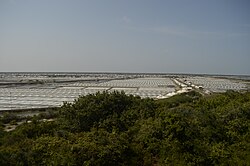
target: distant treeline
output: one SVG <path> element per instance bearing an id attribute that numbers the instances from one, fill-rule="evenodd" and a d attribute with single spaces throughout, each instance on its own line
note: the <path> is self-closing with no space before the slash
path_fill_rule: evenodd
<path id="1" fill-rule="evenodd" d="M 204 98 L 195 92 L 191 92 L 174 96 L 170 98 L 161 100 L 141 99 L 140 97 L 128 96 L 123 92 L 103 93 L 92 94 L 78 98 L 73 104 L 65 103 L 62 107 L 58 109 L 56 114 L 50 113 L 50 118 L 54 118 L 54 121 L 45 122 L 38 120 L 47 116 L 35 116 L 30 124 L 27 122 L 19 126 L 12 132 L 3 131 L 4 123 L 11 121 L 6 121 L 6 117 L 1 118 L 0 137 L 0 166 L 21 165 L 104 165 L 110 166 L 113 165 L 137 165 L 155 165 L 249 165 L 250 161 L 250 92 L 241 93 L 229 91 L 222 94 L 215 94 Z"/>

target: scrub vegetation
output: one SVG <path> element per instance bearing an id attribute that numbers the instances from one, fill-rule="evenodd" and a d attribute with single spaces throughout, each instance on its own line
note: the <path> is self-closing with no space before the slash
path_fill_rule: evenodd
<path id="1" fill-rule="evenodd" d="M 163 100 L 141 99 L 140 97 L 128 96 L 121 92 L 108 93 L 104 92 L 80 97 L 72 103 L 65 103 L 54 116 L 55 121 L 39 121 L 36 116 L 31 123 L 24 123 L 11 132 L 5 132 L 3 128 L 4 122 L 13 120 L 13 117 L 6 116 L 2 120 L 0 128 L 0 165 L 88 165 L 161 165 L 248 165 L 250 162 L 250 92 L 240 93 L 231 91 L 221 94 L 214 94 L 210 96 L 201 96 L 194 91 L 178 95 Z"/>

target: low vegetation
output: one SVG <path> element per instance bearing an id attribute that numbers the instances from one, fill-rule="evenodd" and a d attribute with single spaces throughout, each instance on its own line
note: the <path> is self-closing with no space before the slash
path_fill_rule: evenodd
<path id="1" fill-rule="evenodd" d="M 208 97 L 203 97 L 195 92 L 191 92 L 175 96 L 171 98 L 162 100 L 142 99 L 140 97 L 128 96 L 124 93 L 114 92 L 110 94 L 105 92 L 80 97 L 72 104 L 66 103 L 60 108 L 56 114 L 51 113 L 40 115 L 43 117 L 52 117 L 57 120 L 44 122 L 33 118 L 32 123 L 25 123 L 17 127 L 14 131 L 6 132 L 3 129 L 3 124 L 17 119 L 16 117 L 7 115 L 1 120 L 0 131 L 0 165 L 88 165 L 171 165 L 248 165 L 250 162 L 250 92 L 242 93 L 230 91 L 222 94 L 215 94 Z"/>

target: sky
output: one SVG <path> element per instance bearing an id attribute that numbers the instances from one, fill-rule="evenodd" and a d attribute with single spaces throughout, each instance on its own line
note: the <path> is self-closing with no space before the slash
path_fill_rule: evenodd
<path id="1" fill-rule="evenodd" d="M 174 73 L 213 74 L 237 74 L 250 75 L 250 0 L 104 0 L 0 0 L 0 72 L 119 72 Z"/>

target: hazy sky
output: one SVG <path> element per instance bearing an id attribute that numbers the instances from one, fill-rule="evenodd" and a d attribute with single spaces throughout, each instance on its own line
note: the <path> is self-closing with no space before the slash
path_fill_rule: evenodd
<path id="1" fill-rule="evenodd" d="M 87 0 L 0 0 L 0 72 L 11 71 L 38 71 L 45 72 L 49 71 L 104 72 L 141 72 L 192 73 L 227 74 L 250 74 L 250 0 L 244 0 Z"/>

